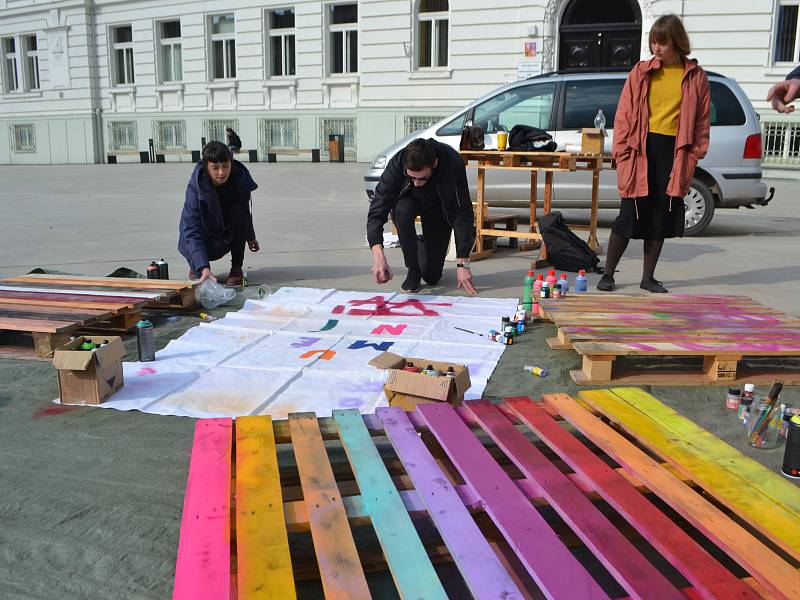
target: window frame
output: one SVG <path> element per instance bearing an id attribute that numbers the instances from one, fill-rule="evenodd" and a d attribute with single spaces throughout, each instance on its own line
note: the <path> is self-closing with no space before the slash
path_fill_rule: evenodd
<path id="1" fill-rule="evenodd" d="M 25 40 L 22 46 L 23 56 L 23 66 L 25 86 L 26 91 L 41 91 L 41 86 L 38 45 L 38 36 L 35 33 L 31 34 L 25 34 L 20 36 L 21 40 Z M 36 42 L 36 49 L 32 50 L 28 50 L 27 43 L 32 37 Z M 29 65 L 29 59 L 32 59 L 32 65 Z"/>
<path id="2" fill-rule="evenodd" d="M 158 48 L 157 64 L 159 69 L 158 78 L 159 84 L 172 84 L 183 83 L 183 55 L 182 51 L 183 31 L 181 20 L 179 18 L 162 20 L 156 22 L 156 36 Z M 179 26 L 181 35 L 178 37 L 164 37 L 163 28 L 164 24 L 177 22 Z M 180 70 L 180 78 L 175 77 L 175 47 L 180 48 L 180 58 L 179 62 Z M 165 49 L 169 49 L 170 66 L 172 78 L 168 80 L 166 77 L 167 69 L 165 57 Z"/>
<path id="3" fill-rule="evenodd" d="M 296 33 L 296 9 L 293 5 L 283 7 L 272 7 L 265 9 L 267 41 L 266 39 L 265 47 L 267 58 L 265 62 L 267 77 L 271 79 L 282 78 L 292 78 L 296 77 L 297 68 Z M 295 20 L 295 26 L 290 28 L 273 28 L 271 22 L 272 12 L 283 11 L 291 11 Z M 273 73 L 273 38 L 281 38 L 281 73 L 277 74 Z M 287 48 L 289 38 L 292 38 L 292 56 L 290 62 Z M 289 74 L 289 65 L 293 67 L 292 72 Z"/>
<path id="4" fill-rule="evenodd" d="M 109 39 L 111 43 L 110 70 L 112 87 L 127 87 L 135 85 L 135 59 L 132 24 L 123 24 L 113 25 L 109 27 Z M 116 42 L 115 37 L 116 31 L 129 27 L 131 31 L 131 42 Z M 121 79 L 117 59 L 117 52 L 122 52 L 123 62 L 123 72 L 124 78 Z"/>
<path id="5" fill-rule="evenodd" d="M 8 94 L 18 93 L 23 91 L 23 86 L 20 85 L 21 81 L 19 66 L 19 36 L 6 36 L 0 38 L 0 52 L 2 56 L 3 75 L 2 88 L 3 93 L 10 93 Z M 14 52 L 8 52 L 6 49 L 6 43 L 8 39 L 14 42 Z M 12 87 L 10 78 L 13 74 L 14 86 Z M 13 62 L 13 68 L 9 68 L 10 62 Z"/>
<path id="6" fill-rule="evenodd" d="M 325 9 L 326 47 L 326 71 L 329 76 L 352 76 L 360 74 L 360 62 L 361 58 L 360 47 L 360 27 L 358 2 L 346 1 L 344 2 L 331 2 L 324 4 Z M 346 6 L 351 5 L 356 6 L 356 21 L 336 24 L 332 23 L 333 9 L 337 6 Z M 342 71 L 334 71 L 334 49 L 333 35 L 342 33 Z M 351 50 L 349 41 L 351 32 L 355 34 L 356 70 L 349 70 L 351 55 Z"/>
<path id="7" fill-rule="evenodd" d="M 770 63 L 776 66 L 794 66 L 800 58 L 800 0 L 776 0 L 773 22 L 773 29 L 771 37 Z M 791 60 L 785 61 L 779 61 L 776 59 L 778 27 L 781 8 L 787 6 L 798 6 L 798 16 L 795 26 L 793 51 Z"/>
<path id="8" fill-rule="evenodd" d="M 36 145 L 36 128 L 34 123 L 11 123 L 11 130 L 12 144 L 11 146 L 12 152 L 16 154 L 28 154 L 37 152 Z M 29 144 L 25 146 L 20 145 L 19 143 L 21 136 L 17 133 L 28 129 Z"/>
<path id="9" fill-rule="evenodd" d="M 209 55 L 211 60 L 209 62 L 209 78 L 211 82 L 220 81 L 231 81 L 236 80 L 237 76 L 238 67 L 236 59 L 236 21 L 235 12 L 210 14 L 207 19 L 209 36 Z M 213 19 L 216 17 L 226 17 L 230 15 L 233 19 L 234 31 L 223 33 L 213 33 Z M 222 56 L 223 76 L 217 77 L 215 72 L 216 58 L 214 53 L 215 42 L 222 42 Z M 228 42 L 233 42 L 233 61 L 230 60 Z"/>
<path id="10" fill-rule="evenodd" d="M 415 66 L 416 70 L 422 71 L 435 70 L 444 70 L 449 68 L 450 32 L 450 16 L 449 1 L 448 2 L 448 11 L 424 12 L 420 11 L 422 0 L 417 0 L 415 7 L 415 23 L 416 45 L 417 50 L 414 54 Z M 447 37 L 447 41 L 446 64 L 438 64 L 438 59 L 439 31 L 437 25 L 440 21 L 446 21 Z M 430 64 L 426 66 L 422 66 L 422 26 L 422 22 L 430 22 L 430 34 L 431 38 L 429 46 L 429 54 L 428 59 Z"/>

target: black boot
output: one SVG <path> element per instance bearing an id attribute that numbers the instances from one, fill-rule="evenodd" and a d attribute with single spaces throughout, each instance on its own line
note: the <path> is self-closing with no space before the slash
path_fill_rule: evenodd
<path id="1" fill-rule="evenodd" d="M 410 293 L 415 293 L 420 290 L 421 275 L 419 271 L 409 270 L 406 278 L 401 285 L 402 289 Z"/>
<path id="2" fill-rule="evenodd" d="M 602 291 L 606 291 L 610 292 L 615 290 L 615 282 L 612 274 L 604 273 L 601 278 L 597 285 L 597 290 Z"/>

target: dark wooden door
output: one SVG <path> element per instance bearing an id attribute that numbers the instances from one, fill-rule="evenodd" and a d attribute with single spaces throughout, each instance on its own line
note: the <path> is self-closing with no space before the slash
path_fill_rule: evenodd
<path id="1" fill-rule="evenodd" d="M 562 31 L 560 48 L 559 69 L 617 67 L 632 67 L 639 59 L 641 34 L 640 30 L 600 30 L 596 29 L 592 31 Z"/>

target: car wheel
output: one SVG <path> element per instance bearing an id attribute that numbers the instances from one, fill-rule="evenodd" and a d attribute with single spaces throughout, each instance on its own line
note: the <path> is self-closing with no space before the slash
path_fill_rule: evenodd
<path id="1" fill-rule="evenodd" d="M 707 185 L 697 179 L 693 179 L 688 192 L 684 198 L 685 212 L 685 230 L 684 234 L 687 236 L 693 236 L 697 235 L 706 229 L 712 220 L 715 208 L 713 195 Z"/>

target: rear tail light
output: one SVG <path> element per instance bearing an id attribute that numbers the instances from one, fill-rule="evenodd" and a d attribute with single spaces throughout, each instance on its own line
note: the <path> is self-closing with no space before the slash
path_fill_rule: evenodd
<path id="1" fill-rule="evenodd" d="M 747 137 L 743 154 L 743 159 L 762 159 L 762 137 L 760 133 L 758 134 L 754 134 Z"/>

